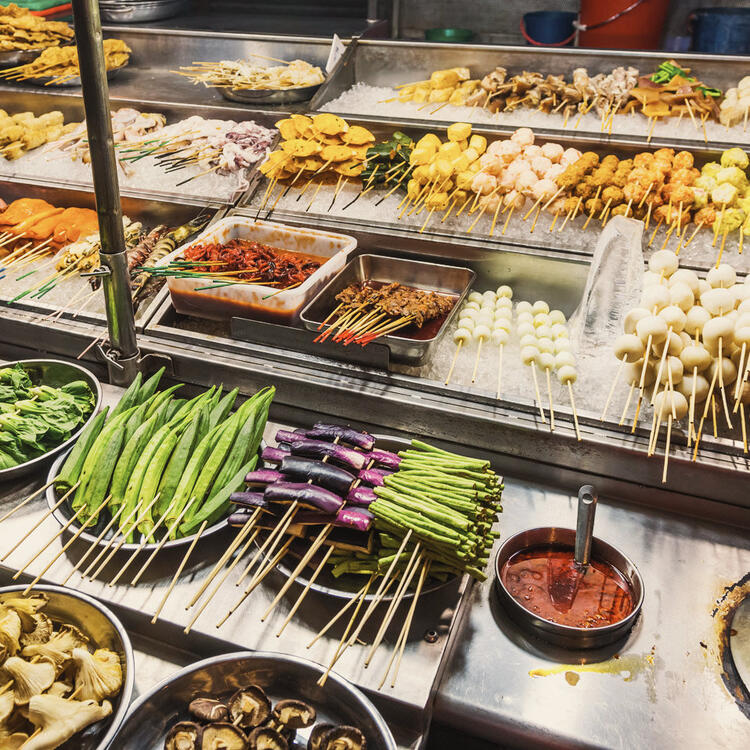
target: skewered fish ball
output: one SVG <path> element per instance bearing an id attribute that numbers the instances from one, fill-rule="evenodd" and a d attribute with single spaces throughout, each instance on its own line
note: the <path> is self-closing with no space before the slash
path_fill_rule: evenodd
<path id="1" fill-rule="evenodd" d="M 750 324 L 743 320 L 741 320 L 742 326 L 739 323 L 735 324 L 735 328 L 733 334 L 733 339 L 735 344 L 740 348 L 743 344 L 747 347 L 750 346 Z"/>
<path id="2" fill-rule="evenodd" d="M 565 316 L 562 311 L 556 309 L 551 311 L 550 311 L 548 315 L 550 323 L 555 324 L 565 324 L 566 320 Z"/>
<path id="3" fill-rule="evenodd" d="M 472 330 L 465 328 L 458 327 L 453 335 L 454 342 L 458 344 L 460 342 L 466 343 L 467 341 L 471 340 L 472 336 Z"/>
<path id="4" fill-rule="evenodd" d="M 565 338 L 559 338 L 554 340 L 554 350 L 556 354 L 566 351 L 572 351 L 572 347 L 569 339 Z"/>
<path id="5" fill-rule="evenodd" d="M 516 329 L 519 336 L 531 335 L 534 336 L 535 334 L 535 329 L 532 323 L 528 322 L 522 322 L 517 325 Z"/>
<path id="6" fill-rule="evenodd" d="M 497 297 L 496 293 L 492 290 L 486 290 L 482 295 L 483 300 L 489 301 L 494 305 L 495 301 Z"/>
<path id="7" fill-rule="evenodd" d="M 689 407 L 688 401 L 684 395 L 678 391 L 662 391 L 656 395 L 654 402 L 654 409 L 656 414 L 662 419 L 666 419 L 672 414 L 676 415 L 677 420 L 683 419 L 687 415 Z"/>
<path id="8" fill-rule="evenodd" d="M 703 372 L 711 365 L 713 358 L 705 346 L 698 344 L 692 344 L 685 347 L 679 355 L 684 367 L 685 371 L 691 372 L 697 368 L 698 372 Z"/>
<path id="9" fill-rule="evenodd" d="M 629 311 L 626 315 L 624 321 L 624 330 L 626 334 L 630 334 L 635 333 L 637 324 L 640 320 L 650 315 L 650 310 L 638 307 Z"/>
<path id="10" fill-rule="evenodd" d="M 481 315 L 481 311 L 473 308 L 468 308 L 464 307 L 460 312 L 460 318 L 467 318 L 475 320 Z"/>
<path id="11" fill-rule="evenodd" d="M 531 334 L 526 334 L 520 338 L 520 343 L 521 349 L 528 346 L 537 347 L 537 340 L 535 335 Z"/>
<path id="12" fill-rule="evenodd" d="M 679 356 L 685 346 L 679 334 L 672 331 L 664 342 L 653 347 L 656 354 L 660 357 L 663 353 L 665 346 L 669 356 Z"/>
<path id="13" fill-rule="evenodd" d="M 660 365 L 656 367 L 656 372 L 659 376 L 659 366 L 661 366 L 661 375 L 659 379 L 660 384 L 667 384 L 671 382 L 674 386 L 682 380 L 684 372 L 684 367 L 679 357 L 671 356 L 667 356 L 662 367 L 660 362 Z"/>
<path id="14" fill-rule="evenodd" d="M 694 294 L 690 287 L 685 282 L 679 282 L 669 286 L 670 304 L 676 306 L 686 313 L 694 306 L 695 302 Z"/>
<path id="15" fill-rule="evenodd" d="M 464 310 L 473 309 L 479 311 L 481 308 L 480 302 L 470 301 L 464 305 Z"/>
<path id="16" fill-rule="evenodd" d="M 476 302 L 481 304 L 483 297 L 482 293 L 476 291 L 472 291 L 468 296 L 468 301 L 472 302 Z"/>
<path id="17" fill-rule="evenodd" d="M 718 344 L 720 338 L 724 346 L 733 341 L 734 331 L 734 322 L 727 316 L 714 317 L 706 323 L 703 328 L 702 335 L 704 343 L 709 349 Z"/>
<path id="18" fill-rule="evenodd" d="M 530 324 L 533 328 L 533 316 L 529 313 L 524 312 L 517 315 L 517 320 L 518 324 Z"/>
<path id="19" fill-rule="evenodd" d="M 641 297 L 640 306 L 648 310 L 659 310 L 670 305 L 671 299 L 669 290 L 666 286 L 658 285 L 654 285 L 644 289 Z"/>
<path id="20" fill-rule="evenodd" d="M 643 362 L 640 362 L 627 364 L 624 369 L 625 378 L 628 385 L 635 384 L 636 386 L 640 385 L 640 381 L 643 368 Z M 656 373 L 653 363 L 649 362 L 646 367 L 644 382 L 644 386 L 649 386 L 654 383 Z"/>
<path id="21" fill-rule="evenodd" d="M 713 316 L 719 316 L 729 312 L 734 309 L 735 299 L 733 293 L 727 289 L 721 288 L 715 288 L 702 293 L 700 299 L 701 305 Z"/>
<path id="22" fill-rule="evenodd" d="M 507 285 L 500 285 L 496 291 L 497 298 L 505 298 L 512 299 L 513 291 L 511 287 Z"/>
<path id="23" fill-rule="evenodd" d="M 468 317 L 464 317 L 458 320 L 458 327 L 467 329 L 472 330 L 475 326 L 475 322 L 473 318 Z"/>
<path id="24" fill-rule="evenodd" d="M 566 351 L 555 354 L 555 367 L 558 368 L 565 366 L 575 366 L 576 362 L 575 357 L 572 352 Z"/>
<path id="25" fill-rule="evenodd" d="M 711 313 L 704 307 L 696 305 L 691 308 L 686 314 L 685 330 L 689 335 L 694 336 L 701 333 L 705 324 L 711 319 Z"/>
<path id="26" fill-rule="evenodd" d="M 685 283 L 690 288 L 694 295 L 698 293 L 699 287 L 699 279 L 696 273 L 689 269 L 677 269 L 669 278 L 668 282 L 670 287 L 671 287 L 678 283 Z"/>
<path id="27" fill-rule="evenodd" d="M 734 286 L 736 282 L 736 271 L 730 264 L 722 263 L 717 267 L 713 267 L 708 271 L 706 279 L 712 288 L 728 288 Z"/>
<path id="28" fill-rule="evenodd" d="M 648 264 L 651 271 L 668 278 L 678 270 L 679 262 L 678 256 L 670 250 L 659 250 L 654 253 L 649 260 Z"/>
<path id="29" fill-rule="evenodd" d="M 550 311 L 549 305 L 543 300 L 539 300 L 534 302 L 532 308 L 533 314 L 537 315 L 541 313 L 548 315 Z"/>
<path id="30" fill-rule="evenodd" d="M 474 327 L 472 333 L 472 339 L 479 341 L 483 341 L 490 337 L 492 332 L 490 328 L 487 325 L 481 324 Z"/>
<path id="31" fill-rule="evenodd" d="M 535 329 L 535 335 L 539 338 L 547 338 L 551 339 L 554 338 L 552 330 L 549 326 L 545 325 L 541 325 Z"/>
<path id="32" fill-rule="evenodd" d="M 557 323 L 551 326 L 552 337 L 557 338 L 561 337 L 568 338 L 568 329 L 566 325 L 562 323 Z"/>
<path id="33" fill-rule="evenodd" d="M 537 338 L 537 346 L 541 352 L 546 353 L 554 353 L 554 343 L 552 339 L 548 338 Z"/>
<path id="34" fill-rule="evenodd" d="M 510 333 L 512 327 L 512 323 L 510 319 L 504 318 L 497 318 L 493 321 L 492 328 L 494 330 L 504 330 Z"/>
<path id="35" fill-rule="evenodd" d="M 622 334 L 615 342 L 614 349 L 615 355 L 618 360 L 624 360 L 630 363 L 636 362 L 642 358 L 644 353 L 644 344 L 639 337 L 633 334 Z"/>
<path id="36" fill-rule="evenodd" d="M 497 310 L 506 309 L 510 311 L 512 310 L 512 301 L 510 297 L 502 297 L 498 296 L 495 302 L 495 309 Z"/>
<path id="37" fill-rule="evenodd" d="M 739 305 L 737 309 L 742 314 L 746 313 L 750 313 L 750 299 L 744 299 Z"/>
<path id="38" fill-rule="evenodd" d="M 649 270 L 644 272 L 643 281 L 643 286 L 648 287 L 656 284 L 660 284 L 664 283 L 664 279 L 661 275 Z"/>
<path id="39" fill-rule="evenodd" d="M 683 348 L 689 346 L 693 344 L 693 338 L 683 330 L 678 334 L 683 344 Z"/>
<path id="40" fill-rule="evenodd" d="M 737 377 L 737 368 L 732 360 L 726 357 L 722 357 L 721 362 L 722 370 L 719 376 L 717 374 L 717 382 L 719 382 L 719 378 L 723 378 L 724 387 L 725 386 L 729 385 L 735 381 Z M 718 358 L 713 360 L 709 368 L 707 377 L 712 380 L 715 372 L 719 366 L 719 362 Z"/>
<path id="41" fill-rule="evenodd" d="M 572 386 L 577 380 L 577 372 L 575 367 L 570 365 L 564 365 L 557 370 L 556 374 L 560 383 L 566 386 L 569 382 Z"/>
<path id="42" fill-rule="evenodd" d="M 539 352 L 536 346 L 529 345 L 522 348 L 520 354 L 522 362 L 526 365 L 531 365 L 532 363 L 536 363 L 537 356 Z"/>
<path id="43" fill-rule="evenodd" d="M 636 333 L 645 344 L 650 338 L 651 344 L 658 344 L 664 341 L 667 336 L 668 327 L 665 321 L 655 315 L 648 315 L 640 320 L 636 326 Z"/>
<path id="44" fill-rule="evenodd" d="M 692 398 L 693 388 L 695 388 L 695 402 L 700 403 L 704 402 L 708 395 L 710 387 L 709 382 L 703 375 L 699 374 L 694 377 L 691 373 L 690 375 L 684 375 L 682 381 L 676 385 L 677 390 L 689 401 Z"/>
<path id="45" fill-rule="evenodd" d="M 541 312 L 534 315 L 533 320 L 533 325 L 537 328 L 548 325 L 549 321 L 548 314 Z"/>
<path id="46" fill-rule="evenodd" d="M 507 345 L 510 337 L 508 331 L 501 329 L 496 329 L 492 331 L 491 337 L 492 343 L 496 346 L 503 346 Z"/>
<path id="47" fill-rule="evenodd" d="M 536 359 L 536 363 L 538 367 L 542 370 L 554 370 L 555 363 L 555 359 L 554 355 L 550 352 L 543 351 L 539 351 Z"/>
<path id="48" fill-rule="evenodd" d="M 681 308 L 675 305 L 668 305 L 660 310 L 657 315 L 664 320 L 668 327 L 677 333 L 681 332 L 684 328 L 686 320 L 686 315 Z"/>
<path id="49" fill-rule="evenodd" d="M 516 304 L 516 311 L 518 314 L 527 312 L 532 313 L 533 306 L 529 302 L 525 301 L 521 301 Z"/>

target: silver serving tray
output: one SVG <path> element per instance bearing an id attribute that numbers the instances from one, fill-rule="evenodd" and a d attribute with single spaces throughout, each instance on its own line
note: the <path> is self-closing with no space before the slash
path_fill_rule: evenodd
<path id="1" fill-rule="evenodd" d="M 415 288 L 454 295 L 456 299 L 454 306 L 433 338 L 417 339 L 394 335 L 382 336 L 374 341 L 389 348 L 391 360 L 414 365 L 424 364 L 434 346 L 442 337 L 460 308 L 477 275 L 469 267 L 464 267 L 370 254 L 356 256 L 336 277 L 335 276 L 303 310 L 300 319 L 309 331 L 319 331 L 320 325 L 336 306 L 335 295 L 350 284 L 369 280 L 386 283 L 397 282 Z"/>
<path id="2" fill-rule="evenodd" d="M 92 644 L 112 650 L 119 655 L 123 674 L 123 683 L 119 695 L 110 701 L 114 712 L 104 720 L 88 727 L 60 747 L 64 750 L 106 750 L 125 718 L 131 702 L 134 687 L 135 665 L 134 656 L 129 636 L 121 623 L 110 610 L 88 595 L 63 587 L 47 585 L 36 585 L 32 593 L 45 593 L 49 600 L 43 611 L 55 622 L 65 622 L 73 624 L 89 637 Z M 25 584 L 0 588 L 0 603 L 10 595 L 17 597 L 26 588 Z"/>
<path id="3" fill-rule="evenodd" d="M 60 76 L 44 76 L 42 77 L 27 78 L 17 83 L 50 88 L 73 88 L 82 86 L 81 77 L 77 76 L 67 79 L 63 82 L 57 83 L 52 83 Z M 112 80 L 122 70 L 127 66 L 127 64 L 116 68 L 107 70 L 107 79 Z"/>
<path id="4" fill-rule="evenodd" d="M 330 573 L 330 566 L 326 566 L 309 588 L 320 594 L 336 598 L 349 599 L 360 590 L 368 578 L 363 575 L 344 575 L 337 578 Z M 408 448 L 410 444 L 408 440 L 391 436 L 375 435 L 377 448 L 394 452 Z M 442 581 L 435 580 L 423 586 L 421 596 L 432 593 L 456 584 L 461 578 L 453 577 Z M 288 579 L 296 566 L 298 562 L 295 558 L 294 565 L 289 566 L 284 557 L 275 568 Z M 295 583 L 303 587 L 309 584 L 309 569 L 304 569 L 302 573 L 296 577 Z M 364 601 L 371 601 L 375 598 L 377 586 L 373 585 L 370 592 L 364 597 Z M 386 601 L 392 601 L 395 596 L 395 590 L 391 590 L 381 600 Z M 405 593 L 403 598 L 407 600 L 413 598 L 415 590 L 411 587 Z"/>
<path id="5" fill-rule="evenodd" d="M 5 367 L 21 364 L 28 370 L 35 369 L 41 376 L 37 382 L 55 387 L 59 387 L 76 380 L 83 380 L 88 384 L 95 396 L 94 408 L 88 419 L 73 433 L 69 439 L 41 456 L 7 469 L 0 470 L 0 482 L 24 476 L 39 470 L 42 464 L 51 458 L 71 447 L 82 431 L 96 415 L 100 408 L 102 400 L 102 391 L 100 383 L 90 371 L 78 365 L 58 360 L 42 359 L 33 359 L 8 362 L 0 362 L 0 367 Z"/>
<path id="6" fill-rule="evenodd" d="M 283 89 L 236 89 L 226 86 L 217 87 L 225 99 L 236 102 L 247 103 L 265 103 L 280 104 L 300 102 L 310 100 L 322 86 L 324 82 L 316 85 Z"/>
<path id="7" fill-rule="evenodd" d="M 135 0 L 129 1 L 100 0 L 99 4 L 102 21 L 113 23 L 137 23 L 165 19 L 178 14 L 189 7 L 191 0 Z"/>
<path id="8" fill-rule="evenodd" d="M 335 672 L 330 673 L 323 688 L 315 684 L 326 669 L 314 662 L 294 656 L 263 652 L 240 652 L 206 659 L 183 669 L 158 685 L 134 703 L 111 746 L 111 750 L 163 750 L 166 733 L 175 723 L 190 718 L 186 707 L 194 697 L 209 695 L 226 695 L 241 687 L 255 683 L 264 689 L 272 701 L 294 698 L 304 700 L 315 707 L 318 715 L 316 723 L 346 724 L 358 727 L 366 737 L 368 750 L 396 750 L 396 743 L 384 719 L 363 693 Z M 305 747 L 311 729 L 298 730 L 295 748 Z"/>
<path id="9" fill-rule="evenodd" d="M 0 51 L 0 69 L 27 64 L 35 59 L 46 49 L 42 46 L 41 48 L 17 50 L 12 50 Z"/>

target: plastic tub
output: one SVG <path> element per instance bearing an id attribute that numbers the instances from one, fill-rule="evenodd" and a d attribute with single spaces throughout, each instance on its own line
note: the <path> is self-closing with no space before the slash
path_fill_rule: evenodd
<path id="1" fill-rule="evenodd" d="M 222 320 L 238 317 L 291 325 L 298 321 L 300 311 L 323 287 L 332 278 L 343 269 L 357 243 L 352 236 L 303 228 L 289 227 L 271 222 L 257 221 L 247 217 L 227 217 L 166 258 L 165 263 L 181 256 L 188 247 L 209 243 L 225 243 L 233 239 L 251 240 L 285 250 L 329 258 L 299 287 L 281 293 L 273 287 L 258 285 L 230 285 L 209 289 L 200 289 L 211 283 L 210 279 L 192 278 L 168 278 L 168 286 L 174 308 L 178 313 L 195 317 Z"/>
<path id="2" fill-rule="evenodd" d="M 645 50 L 659 49 L 663 30 L 669 7 L 669 0 L 604 0 L 581 0 L 580 9 L 580 23 L 584 26 L 579 35 L 579 46 L 584 47 L 616 49 Z"/>
<path id="3" fill-rule="evenodd" d="M 700 8 L 693 11 L 689 17 L 689 24 L 692 28 L 693 46 L 694 51 L 704 53 L 731 54 L 750 54 L 750 8 L 720 8 Z"/>
<path id="4" fill-rule="evenodd" d="M 553 11 L 537 11 L 524 14 L 521 24 L 521 31 L 528 45 L 539 46 L 571 46 L 576 33 L 573 24 L 577 17 L 577 13 L 573 12 Z"/>

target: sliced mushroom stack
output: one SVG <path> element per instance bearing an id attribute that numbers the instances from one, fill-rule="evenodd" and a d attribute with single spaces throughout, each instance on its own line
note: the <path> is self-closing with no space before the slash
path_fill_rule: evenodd
<path id="1" fill-rule="evenodd" d="M 91 650 L 93 646 L 86 635 L 70 623 L 53 622 L 42 610 L 48 601 L 45 594 L 39 593 L 30 596 L 9 597 L 0 601 L 0 747 L 30 750 L 54 750 L 87 727 L 109 716 L 113 711 L 108 699 L 120 693 L 123 681 L 122 668 L 119 655 L 107 649 Z"/>
<path id="2" fill-rule="evenodd" d="M 201 696 L 192 700 L 188 707 L 192 719 L 175 724 L 168 732 L 165 741 L 165 750 L 289 750 L 294 747 L 301 747 L 305 740 L 297 735 L 298 730 L 310 730 L 307 745 L 308 750 L 365 750 L 367 745 L 364 735 L 357 727 L 324 723 L 315 724 L 317 717 L 316 709 L 306 702 L 295 699 L 283 699 L 273 705 L 262 688 L 256 685 L 249 685 L 238 690 L 227 697 Z"/>

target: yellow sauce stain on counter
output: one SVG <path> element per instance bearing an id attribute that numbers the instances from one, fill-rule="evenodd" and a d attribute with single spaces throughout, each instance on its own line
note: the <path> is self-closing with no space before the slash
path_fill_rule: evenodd
<path id="1" fill-rule="evenodd" d="M 654 666 L 654 654 L 650 652 L 645 654 L 631 654 L 613 658 L 607 661 L 598 663 L 578 665 L 564 664 L 548 668 L 533 669 L 528 673 L 532 677 L 545 677 L 564 673 L 566 681 L 573 686 L 577 684 L 580 674 L 585 672 L 603 674 L 621 675 L 626 683 L 632 681 L 642 673 L 650 672 Z"/>

